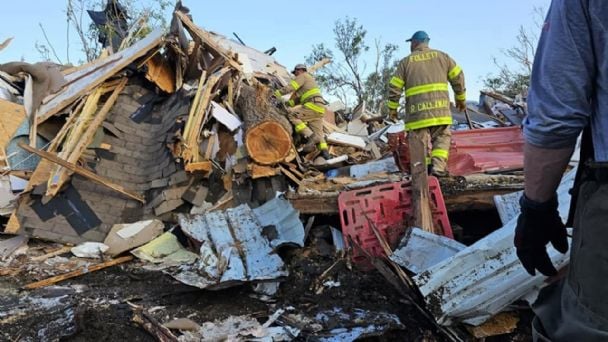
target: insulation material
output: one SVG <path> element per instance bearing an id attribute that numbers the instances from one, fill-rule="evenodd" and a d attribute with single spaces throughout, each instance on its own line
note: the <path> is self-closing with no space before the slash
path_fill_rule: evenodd
<path id="1" fill-rule="evenodd" d="M 221 123 L 232 132 L 233 132 L 241 126 L 241 121 L 234 115 L 225 109 L 217 103 L 212 101 L 211 103 L 212 109 L 212 115 L 217 121 Z"/>

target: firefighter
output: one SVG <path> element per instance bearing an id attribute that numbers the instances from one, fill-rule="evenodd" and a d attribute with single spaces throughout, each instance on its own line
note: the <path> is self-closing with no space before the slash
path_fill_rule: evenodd
<path id="1" fill-rule="evenodd" d="M 565 279 L 544 288 L 533 306 L 536 317 L 533 322 L 534 341 L 608 341 L 608 297 L 605 292 L 608 275 L 608 162 L 608 33 L 608 2 L 604 0 L 587 0 L 583 1 L 553 0 L 546 18 L 536 52 L 531 77 L 531 83 L 528 101 L 528 114 L 523 123 L 525 140 L 524 153 L 525 190 L 520 202 L 521 210 L 515 231 L 515 245 L 520 262 L 531 275 L 535 275 L 537 271 L 547 276 L 555 276 L 558 272 L 552 264 L 546 249 L 549 243 L 559 252 L 566 253 L 568 249 L 567 231 L 558 210 L 557 187 L 573 153 L 579 134 L 583 132 L 578 173 L 572 193 L 572 205 L 568 226 L 574 226 L 569 266 Z"/>
<path id="2" fill-rule="evenodd" d="M 430 39 L 427 33 L 423 31 L 418 31 L 409 39 L 411 54 L 400 61 L 396 73 L 389 82 L 389 99 L 387 103 L 390 118 L 396 119 L 401 95 L 405 91 L 405 129 L 411 138 L 418 137 L 425 143 L 430 140 L 432 145 L 430 156 L 426 161 L 432 174 L 439 177 L 448 176 L 447 163 L 451 139 L 450 127 L 452 123 L 448 87 L 449 81 L 455 94 L 456 108 L 460 111 L 466 111 L 466 100 L 464 75 L 462 69 L 444 52 L 429 48 L 428 44 Z"/>
<path id="3" fill-rule="evenodd" d="M 328 151 L 328 146 L 325 140 L 323 129 L 323 122 L 327 103 L 323 98 L 314 77 L 307 72 L 307 67 L 303 64 L 297 64 L 292 72 L 295 76 L 295 79 L 291 80 L 288 85 L 275 91 L 274 95 L 281 101 L 284 94 L 292 94 L 290 100 L 285 103 L 289 106 L 288 113 L 288 118 L 293 125 L 296 133 L 301 135 L 309 141 L 303 150 L 307 151 L 314 150 L 315 146 L 320 151 L 323 158 L 327 160 L 331 158 Z"/>

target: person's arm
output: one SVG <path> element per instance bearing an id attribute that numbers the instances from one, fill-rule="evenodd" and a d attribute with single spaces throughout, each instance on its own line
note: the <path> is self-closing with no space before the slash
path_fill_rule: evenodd
<path id="1" fill-rule="evenodd" d="M 455 101 L 459 110 L 463 110 L 466 109 L 465 100 L 466 102 L 466 95 L 465 80 L 464 73 L 460 66 L 450 57 L 446 55 L 448 59 L 448 72 L 447 76 L 455 95 Z"/>
<path id="2" fill-rule="evenodd" d="M 557 149 L 551 149 L 538 147 L 529 143 L 525 143 L 524 152 L 525 193 L 528 198 L 537 202 L 545 202 L 551 199 L 554 195 L 569 162 L 575 146 Z"/>
<path id="3" fill-rule="evenodd" d="M 389 118 L 396 120 L 397 118 L 397 110 L 399 106 L 399 102 L 404 90 L 405 82 L 405 60 L 400 62 L 397 68 L 395 75 L 390 79 L 389 84 L 389 92 L 388 97 L 387 106 L 389 110 Z"/>
<path id="4" fill-rule="evenodd" d="M 531 85 L 528 100 L 528 114 L 524 121 L 524 136 L 526 141 L 524 151 L 524 165 L 525 187 L 524 194 L 520 200 L 521 211 L 516 228 L 514 241 L 518 257 L 529 274 L 534 275 L 537 270 L 548 276 L 557 274 L 546 251 L 546 246 L 550 241 L 555 249 L 564 254 L 568 249 L 567 233 L 558 211 L 558 200 L 556 191 L 576 143 L 577 138 L 589 121 L 593 112 L 592 103 L 596 70 L 596 64 L 591 35 L 592 30 L 588 22 L 589 16 L 584 6 L 576 2 L 553 1 L 546 20 L 536 53 L 531 79 Z"/>
<path id="5" fill-rule="evenodd" d="M 554 194 L 578 138 L 584 127 L 588 125 L 590 116 L 593 111 L 591 102 L 594 92 L 596 66 L 587 18 L 587 14 L 582 6 L 560 1 L 554 1 L 549 11 L 538 46 L 531 79 L 531 86 L 528 98 L 528 115 L 524 121 L 524 134 L 526 142 L 525 157 L 525 193 L 531 200 L 545 201 Z"/>
<path id="6" fill-rule="evenodd" d="M 276 90 L 275 91 L 274 95 L 278 98 L 280 99 L 283 95 L 292 93 L 297 91 L 303 84 L 305 80 L 303 76 L 303 74 L 301 74 L 301 75 L 292 80 L 285 86 Z"/>

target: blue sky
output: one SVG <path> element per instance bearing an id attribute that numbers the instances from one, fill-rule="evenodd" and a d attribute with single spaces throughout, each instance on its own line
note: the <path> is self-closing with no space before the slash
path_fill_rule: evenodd
<path id="1" fill-rule="evenodd" d="M 398 54 L 401 58 L 409 53 L 409 46 L 403 41 L 414 32 L 421 29 L 427 31 L 431 38 L 431 46 L 447 52 L 460 64 L 465 72 L 469 99 L 475 101 L 482 86 L 481 78 L 497 70 L 492 63 L 492 56 L 502 58 L 499 50 L 513 46 L 520 25 L 533 28 L 533 7 L 548 9 L 551 0 L 521 0 L 499 1 L 466 0 L 460 1 L 432 0 L 378 0 L 374 1 L 310 0 L 302 2 L 270 0 L 266 1 L 237 0 L 229 1 L 204 1 L 184 0 L 184 4 L 190 8 L 195 22 L 204 28 L 232 37 L 232 32 L 236 32 L 247 45 L 264 51 L 273 46 L 278 50 L 274 55 L 280 63 L 289 68 L 299 62 L 303 62 L 314 44 L 323 43 L 333 48 L 333 30 L 335 20 L 348 16 L 357 19 L 368 31 L 368 45 L 372 45 L 374 37 L 400 46 Z M 41 58 L 34 46 L 35 41 L 44 42 L 44 37 L 39 27 L 39 22 L 44 26 L 60 57 L 66 59 L 66 37 L 65 0 L 23 0 L 3 2 L 3 17 L 0 23 L 0 42 L 9 37 L 15 37 L 11 45 L 0 53 L 0 63 L 23 59 L 29 62 L 38 62 Z M 70 55 L 72 62 L 82 58 L 75 33 L 71 33 Z"/>

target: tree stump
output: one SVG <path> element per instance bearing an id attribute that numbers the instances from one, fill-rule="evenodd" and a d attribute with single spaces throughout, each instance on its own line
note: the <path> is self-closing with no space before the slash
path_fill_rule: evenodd
<path id="1" fill-rule="evenodd" d="M 244 122 L 244 142 L 250 157 L 255 161 L 263 165 L 272 165 L 283 161 L 288 157 L 293 144 L 292 139 L 292 127 L 286 116 L 286 112 L 274 106 L 269 102 L 272 95 L 269 88 L 261 84 L 253 86 L 242 83 L 239 96 L 236 103 L 236 110 L 241 116 Z"/>
<path id="2" fill-rule="evenodd" d="M 288 156 L 291 149 L 291 136 L 277 121 L 266 121 L 252 127 L 245 132 L 245 145 L 250 157 L 257 162 L 263 165 L 272 165 L 284 161 Z"/>

